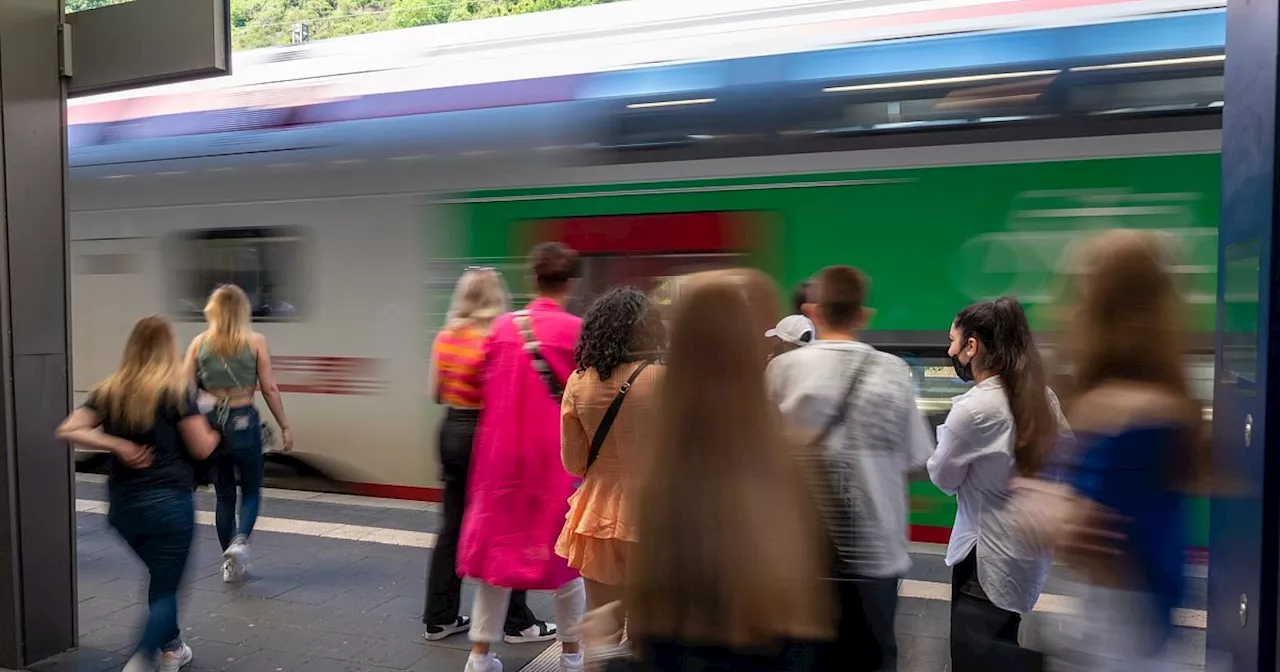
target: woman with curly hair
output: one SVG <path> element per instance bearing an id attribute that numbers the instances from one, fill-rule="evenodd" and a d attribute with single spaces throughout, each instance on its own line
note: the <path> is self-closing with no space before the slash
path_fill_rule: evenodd
<path id="1" fill-rule="evenodd" d="M 617 287 L 605 293 L 588 309 L 575 353 L 576 369 L 567 382 L 561 410 L 562 461 L 566 470 L 584 480 L 570 500 L 570 510 L 555 550 L 563 558 L 584 577 L 589 609 L 620 600 L 625 587 L 627 558 L 636 540 L 634 495 L 652 439 L 654 392 L 662 367 L 655 364 L 665 335 L 660 312 L 644 293 L 632 287 Z"/>

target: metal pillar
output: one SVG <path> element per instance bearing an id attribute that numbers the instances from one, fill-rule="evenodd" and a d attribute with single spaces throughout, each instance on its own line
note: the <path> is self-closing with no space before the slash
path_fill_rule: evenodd
<path id="1" fill-rule="evenodd" d="M 2 0 L 0 8 L 0 404 L 0 667 L 19 668 L 69 649 L 76 644 L 76 572 L 73 463 L 69 448 L 53 439 L 52 431 L 69 410 L 67 252 L 65 189 L 66 157 L 65 85 L 61 73 L 62 0 Z"/>
<path id="2" fill-rule="evenodd" d="M 1280 232 L 1277 228 L 1277 50 L 1280 21 L 1276 0 L 1229 0 L 1226 81 L 1223 133 L 1222 210 L 1220 229 L 1218 320 L 1213 446 L 1218 480 L 1212 506 L 1208 625 L 1209 669 L 1232 669 L 1238 672 L 1277 670 L 1277 604 L 1280 567 L 1280 452 L 1280 411 L 1279 405 L 1267 403 L 1273 386 L 1280 383 L 1280 296 L 1275 293 L 1280 277 Z"/>

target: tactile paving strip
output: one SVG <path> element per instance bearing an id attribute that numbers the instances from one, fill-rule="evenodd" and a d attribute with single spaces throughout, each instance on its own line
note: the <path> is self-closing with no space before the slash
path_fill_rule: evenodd
<path id="1" fill-rule="evenodd" d="M 561 647 L 558 641 L 551 645 L 538 656 L 525 666 L 521 668 L 521 672 L 559 672 L 560 666 Z"/>

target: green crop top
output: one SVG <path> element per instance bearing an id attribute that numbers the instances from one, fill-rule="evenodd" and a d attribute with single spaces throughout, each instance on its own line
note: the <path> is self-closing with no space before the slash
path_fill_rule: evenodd
<path id="1" fill-rule="evenodd" d="M 209 389 L 252 388 L 257 386 L 257 361 L 250 345 L 246 345 L 238 355 L 232 358 L 225 358 L 213 352 L 210 346 L 202 339 L 197 354 L 197 369 L 202 388 Z"/>

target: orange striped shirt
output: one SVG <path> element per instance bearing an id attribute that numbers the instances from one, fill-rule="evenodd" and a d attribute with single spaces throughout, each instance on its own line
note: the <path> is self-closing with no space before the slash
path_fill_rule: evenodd
<path id="1" fill-rule="evenodd" d="M 479 330 L 471 327 L 461 327 L 452 329 L 444 329 L 437 335 L 433 348 L 433 361 L 439 393 L 440 403 L 461 408 L 480 408 L 483 404 L 479 382 L 480 369 L 484 360 L 484 350 L 485 334 Z"/>

